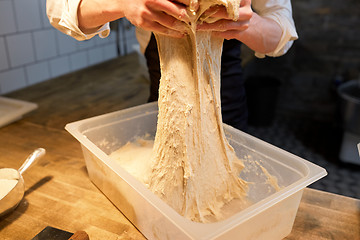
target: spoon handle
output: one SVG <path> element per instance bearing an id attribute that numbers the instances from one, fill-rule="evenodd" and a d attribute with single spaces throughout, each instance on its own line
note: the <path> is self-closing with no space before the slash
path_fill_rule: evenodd
<path id="1" fill-rule="evenodd" d="M 22 165 L 18 170 L 21 175 L 33 164 L 38 160 L 45 155 L 46 150 L 42 148 L 38 148 L 32 153 L 31 153 Z"/>

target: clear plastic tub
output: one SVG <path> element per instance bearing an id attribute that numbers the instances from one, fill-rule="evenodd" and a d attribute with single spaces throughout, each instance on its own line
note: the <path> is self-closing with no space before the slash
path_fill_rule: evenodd
<path id="1" fill-rule="evenodd" d="M 245 170 L 241 173 L 244 179 L 254 183 L 250 186 L 249 196 L 254 204 L 224 220 L 213 223 L 201 223 L 193 222 L 180 215 L 110 158 L 109 154 L 128 142 L 146 135 L 155 136 L 157 117 L 157 103 L 151 103 L 67 124 L 66 128 L 81 144 L 89 176 L 92 181 L 142 233 L 147 239 L 169 239 L 174 240 L 197 239 L 281 239 L 287 236 L 291 231 L 304 188 L 327 174 L 324 169 L 305 160 L 240 131 L 224 124 L 226 136 L 240 158 L 245 158 Z M 261 175 L 261 170 L 255 162 L 259 163 L 272 175 L 276 177 L 281 188 L 278 192 L 272 190 Z"/>

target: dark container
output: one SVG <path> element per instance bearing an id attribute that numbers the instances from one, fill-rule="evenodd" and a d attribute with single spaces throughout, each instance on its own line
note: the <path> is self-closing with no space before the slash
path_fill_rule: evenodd
<path id="1" fill-rule="evenodd" d="M 340 85 L 338 89 L 339 96 L 341 97 L 341 109 L 343 125 L 345 131 L 351 132 L 360 135 L 360 80 L 352 80 L 347 82 Z"/>

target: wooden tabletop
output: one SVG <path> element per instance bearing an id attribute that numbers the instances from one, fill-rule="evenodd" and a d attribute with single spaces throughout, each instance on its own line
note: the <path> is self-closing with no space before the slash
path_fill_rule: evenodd
<path id="1" fill-rule="evenodd" d="M 136 54 L 123 57 L 83 70 L 53 79 L 6 95 L 8 97 L 38 103 L 38 109 L 26 115 L 20 120 L 4 127 L 0 128 L 0 168 L 7 167 L 18 169 L 29 154 L 38 147 L 46 148 L 47 153 L 36 165 L 24 173 L 26 188 L 25 196 L 14 211 L 0 219 L 0 239 L 31 239 L 47 226 L 53 227 L 72 232 L 83 230 L 89 234 L 91 240 L 100 239 L 145 239 L 142 235 L 127 219 L 92 183 L 88 177 L 80 145 L 64 128 L 67 123 L 145 103 L 148 96 L 149 83 L 141 74 Z M 360 239 L 360 200 L 306 188 L 298 211 L 292 233 L 285 239 Z"/>

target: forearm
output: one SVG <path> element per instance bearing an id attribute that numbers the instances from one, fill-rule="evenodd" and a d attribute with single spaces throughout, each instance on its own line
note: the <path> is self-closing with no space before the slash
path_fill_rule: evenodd
<path id="1" fill-rule="evenodd" d="M 78 25 L 81 30 L 86 33 L 103 25 L 108 22 L 110 22 L 120 18 L 124 17 L 124 14 L 119 6 L 121 6 L 121 1 L 115 0 L 116 1 L 108 0 L 82 0 L 79 5 L 78 12 Z"/>
<path id="2" fill-rule="evenodd" d="M 244 31 L 237 33 L 236 39 L 242 42 L 250 48 L 256 52 L 265 54 L 274 51 L 278 45 L 282 35 L 282 30 L 278 23 L 271 19 L 270 18 L 262 17 L 255 13 L 253 15 L 250 20 L 248 28 Z"/>

